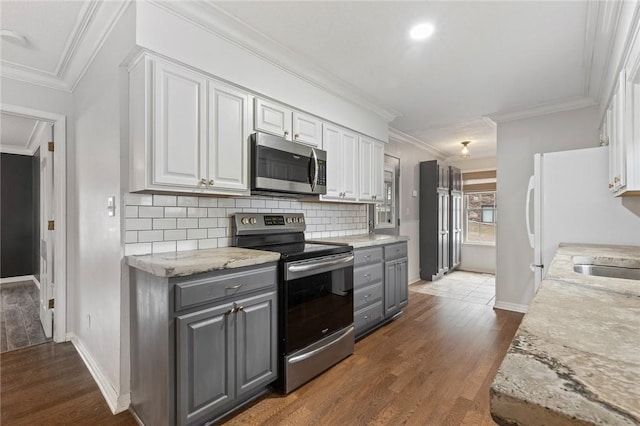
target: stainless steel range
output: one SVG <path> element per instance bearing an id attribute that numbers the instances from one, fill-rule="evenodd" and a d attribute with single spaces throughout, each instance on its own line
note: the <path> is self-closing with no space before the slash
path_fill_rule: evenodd
<path id="1" fill-rule="evenodd" d="M 237 213 L 232 220 L 234 231 L 234 246 L 281 252 L 278 293 L 279 327 L 279 375 L 278 386 L 284 393 L 288 393 L 353 353 L 354 345 L 353 306 L 353 269 L 354 259 L 352 247 L 307 243 L 304 236 L 305 222 L 303 213 L 272 214 L 256 213 Z"/>

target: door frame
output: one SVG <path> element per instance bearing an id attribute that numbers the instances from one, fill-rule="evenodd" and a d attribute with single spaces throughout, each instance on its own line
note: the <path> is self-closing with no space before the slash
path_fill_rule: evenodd
<path id="1" fill-rule="evenodd" d="M 53 339 L 55 343 L 66 341 L 67 293 L 67 279 L 66 219 L 66 116 L 64 115 L 0 102 L 0 112 L 22 117 L 44 121 L 54 124 L 54 133 L 55 149 L 53 154 L 54 162 L 54 183 L 53 210 L 55 219 L 54 264 L 55 301 Z"/>

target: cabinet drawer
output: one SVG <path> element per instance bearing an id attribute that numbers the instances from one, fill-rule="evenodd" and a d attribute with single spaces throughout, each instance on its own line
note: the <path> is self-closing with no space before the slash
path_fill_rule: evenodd
<path id="1" fill-rule="evenodd" d="M 354 268 L 354 288 L 357 289 L 371 284 L 382 279 L 382 260 L 377 264 L 375 264 Z"/>
<path id="2" fill-rule="evenodd" d="M 382 282 L 378 281 L 377 283 L 358 289 L 354 291 L 354 309 L 356 312 L 360 310 L 381 300 L 382 296 Z"/>
<path id="3" fill-rule="evenodd" d="M 225 298 L 244 294 L 261 289 L 275 286 L 277 277 L 276 270 L 276 265 L 262 268 L 242 271 L 225 273 L 218 275 L 192 279 L 186 279 L 176 282 L 175 289 L 175 310 L 178 311 L 193 306 Z"/>
<path id="4" fill-rule="evenodd" d="M 383 318 L 383 309 L 382 302 L 380 301 L 358 312 L 354 316 L 354 323 L 356 334 L 373 326 L 379 323 Z"/>
<path id="5" fill-rule="evenodd" d="M 373 247 L 375 248 L 359 249 L 354 251 L 355 260 L 354 261 L 354 266 L 356 266 L 373 263 L 377 263 L 381 262 L 382 258 L 382 247 Z"/>
<path id="6" fill-rule="evenodd" d="M 392 244 L 384 247 L 384 256 L 385 260 L 397 259 L 398 258 L 407 257 L 407 243 L 403 242 L 401 243 Z"/>

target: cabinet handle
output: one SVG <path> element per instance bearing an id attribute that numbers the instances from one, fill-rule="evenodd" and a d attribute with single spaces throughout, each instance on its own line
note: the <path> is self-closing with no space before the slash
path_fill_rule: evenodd
<path id="1" fill-rule="evenodd" d="M 201 178 L 200 183 L 200 185 L 206 186 L 207 184 L 207 180 L 205 178 Z"/>
<path id="2" fill-rule="evenodd" d="M 236 312 L 237 311 L 237 307 L 234 306 L 234 307 L 227 311 L 226 314 L 232 314 Z"/>
<path id="3" fill-rule="evenodd" d="M 368 260 L 372 257 L 369 255 L 365 255 L 364 258 Z"/>
<path id="4" fill-rule="evenodd" d="M 614 178 L 614 183 L 619 183 L 620 181 L 620 177 L 618 176 Z"/>
<path id="5" fill-rule="evenodd" d="M 212 179 L 210 179 L 208 183 L 209 186 L 213 186 L 214 184 L 214 180 Z"/>
<path id="6" fill-rule="evenodd" d="M 234 290 L 239 288 L 244 284 L 239 284 L 231 286 L 226 286 L 225 288 L 229 290 Z"/>
<path id="7" fill-rule="evenodd" d="M 370 280 L 371 274 L 364 274 L 365 279 L 368 281 Z"/>
<path id="8" fill-rule="evenodd" d="M 299 134 L 297 132 L 295 135 L 294 133 L 294 138 L 297 139 L 299 138 Z"/>
<path id="9" fill-rule="evenodd" d="M 366 299 L 368 298 L 371 297 L 371 294 L 368 294 L 363 297 Z"/>
<path id="10" fill-rule="evenodd" d="M 369 319 L 369 315 L 365 315 L 364 318 L 365 320 Z"/>
<path id="11" fill-rule="evenodd" d="M 611 189 L 615 186 L 613 184 L 609 183 L 608 186 L 609 189 Z"/>
<path id="12" fill-rule="evenodd" d="M 286 131 L 285 129 L 284 134 L 285 137 L 289 135 L 289 131 L 287 129 Z"/>
<path id="13" fill-rule="evenodd" d="M 242 305 L 238 307 L 237 306 L 236 312 L 244 311 L 244 307 Z"/>

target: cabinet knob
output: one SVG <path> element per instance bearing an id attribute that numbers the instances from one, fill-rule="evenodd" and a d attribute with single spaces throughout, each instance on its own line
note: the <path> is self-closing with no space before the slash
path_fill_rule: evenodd
<path id="1" fill-rule="evenodd" d="M 238 306 L 236 310 L 236 312 L 244 311 L 244 307 L 241 305 L 242 306 Z"/>
<path id="2" fill-rule="evenodd" d="M 366 299 L 368 298 L 371 297 L 371 294 L 368 294 L 363 297 Z"/>
<path id="3" fill-rule="evenodd" d="M 619 183 L 620 181 L 620 177 L 618 176 L 617 175 L 614 179 L 614 183 Z"/>
<path id="4" fill-rule="evenodd" d="M 286 131 L 285 129 L 284 134 L 285 137 L 289 135 L 289 131 L 287 129 Z"/>
<path id="5" fill-rule="evenodd" d="M 208 183 L 209 186 L 214 186 L 214 180 L 212 179 L 210 179 Z"/>
<path id="6" fill-rule="evenodd" d="M 207 184 L 207 180 L 205 178 L 201 178 L 200 183 L 200 185 L 206 186 Z"/>
<path id="7" fill-rule="evenodd" d="M 613 184 L 609 183 L 608 186 L 609 189 L 611 189 L 615 186 Z"/>
<path id="8" fill-rule="evenodd" d="M 297 139 L 299 138 L 299 134 L 297 132 L 295 135 L 294 133 L 294 138 Z"/>

